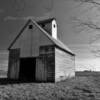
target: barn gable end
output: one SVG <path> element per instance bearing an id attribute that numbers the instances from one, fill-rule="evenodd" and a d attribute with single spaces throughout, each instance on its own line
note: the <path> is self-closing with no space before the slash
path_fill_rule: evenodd
<path id="1" fill-rule="evenodd" d="M 40 30 L 37 25 L 36 25 L 31 21 L 30 21 L 23 31 L 12 46 L 11 47 L 10 49 L 19 48 L 20 48 L 20 57 L 29 57 L 33 56 L 34 57 L 39 56 L 39 47 L 42 45 L 51 45 L 54 43 L 43 33 L 44 32 Z M 30 25 L 32 25 L 32 29 L 30 29 Z"/>

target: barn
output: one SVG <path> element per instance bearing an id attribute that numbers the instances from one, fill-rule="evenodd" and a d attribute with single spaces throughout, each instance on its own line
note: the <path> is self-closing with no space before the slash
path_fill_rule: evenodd
<path id="1" fill-rule="evenodd" d="M 15 38 L 9 46 L 8 49 L 9 51 L 8 76 L 9 79 L 20 80 L 24 80 L 36 82 L 55 82 L 63 80 L 67 78 L 74 77 L 75 75 L 75 54 L 64 44 L 57 38 L 57 26 L 56 19 L 54 18 L 50 18 L 48 19 L 47 19 L 35 21 L 33 19 L 29 19 Z"/>

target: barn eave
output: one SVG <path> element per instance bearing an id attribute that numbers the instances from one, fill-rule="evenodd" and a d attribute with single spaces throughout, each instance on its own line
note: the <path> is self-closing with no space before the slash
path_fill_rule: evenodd
<path id="1" fill-rule="evenodd" d="M 31 21 L 30 18 L 22 28 L 15 38 L 11 43 L 9 47 L 8 48 L 9 51 L 13 45 L 17 40 L 20 36 L 24 30 Z"/>
<path id="2" fill-rule="evenodd" d="M 44 34 L 53 42 L 55 46 L 68 53 L 70 53 L 70 54 L 75 56 L 75 54 L 63 43 L 59 40 L 57 39 L 55 39 L 51 36 L 42 28 L 41 27 L 40 25 L 33 20 L 32 21 Z"/>
<path id="3" fill-rule="evenodd" d="M 25 25 L 23 27 L 19 33 L 13 41 L 8 48 L 9 51 L 13 45 L 17 40 L 27 26 L 30 22 L 31 22 L 38 27 L 40 31 L 41 31 L 50 39 L 53 44 L 61 50 L 65 51 L 65 52 L 75 56 L 75 54 L 63 43 L 59 40 L 57 38 L 57 40 L 53 38 L 53 37 L 48 34 L 48 32 L 47 32 L 38 24 L 41 23 L 53 20 L 54 19 L 56 18 L 51 18 L 51 19 L 43 21 L 39 21 L 37 22 L 32 19 L 29 19 Z"/>
<path id="4" fill-rule="evenodd" d="M 68 51 L 64 49 L 57 45 L 55 45 L 55 47 L 67 53 L 73 55 L 71 56 L 75 56 L 75 54 Z"/>

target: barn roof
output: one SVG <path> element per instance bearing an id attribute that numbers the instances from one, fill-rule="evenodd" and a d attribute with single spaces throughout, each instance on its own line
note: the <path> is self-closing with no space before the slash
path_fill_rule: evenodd
<path id="1" fill-rule="evenodd" d="M 51 22 L 53 19 L 56 19 L 54 18 L 46 18 L 48 19 L 40 20 L 35 21 L 39 24 L 43 24 Z"/>
<path id="2" fill-rule="evenodd" d="M 53 20 L 54 19 L 56 18 L 49 18 L 51 19 L 47 19 L 42 21 L 43 20 L 37 21 L 32 20 L 34 19 L 29 19 L 25 25 L 20 32 L 16 37 L 12 43 L 10 45 L 8 49 L 9 50 L 16 41 L 21 34 L 24 30 L 30 21 L 31 21 L 44 33 L 55 45 L 57 47 L 64 51 L 69 53 L 73 55 L 75 55 L 67 46 L 58 39 L 56 39 L 51 36 L 47 33 L 48 32 L 44 30 L 40 25 L 40 24 L 49 22 Z"/>
<path id="3" fill-rule="evenodd" d="M 75 55 L 65 44 L 58 39 L 53 38 L 52 36 L 47 33 L 47 31 L 46 31 L 40 26 L 39 25 L 39 24 L 46 23 L 47 23 L 53 20 L 54 19 L 56 18 L 49 18 L 51 19 L 47 19 L 42 21 L 41 20 L 36 22 L 36 20 L 35 22 L 32 18 L 33 23 L 35 23 L 43 32 L 43 34 L 44 32 L 46 36 L 50 39 L 51 39 L 54 44 L 59 48 L 72 54 Z"/>

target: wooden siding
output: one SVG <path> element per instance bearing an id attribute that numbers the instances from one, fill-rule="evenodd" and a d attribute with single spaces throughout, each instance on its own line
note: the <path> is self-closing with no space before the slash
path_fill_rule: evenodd
<path id="1" fill-rule="evenodd" d="M 51 54 L 54 53 L 54 45 L 46 45 L 44 46 L 40 46 L 39 49 L 39 55 Z"/>
<path id="2" fill-rule="evenodd" d="M 56 81 L 55 80 L 55 61 L 54 63 L 55 59 L 54 54 L 50 54 L 46 55 L 46 60 L 47 74 L 47 81 L 52 82 Z"/>
<path id="3" fill-rule="evenodd" d="M 37 59 L 36 70 L 36 80 L 39 81 L 44 81 L 47 82 L 45 81 L 54 82 L 55 78 L 55 64 L 54 60 L 55 62 L 54 51 L 54 46 L 41 46 L 39 50 L 39 54 L 40 54 L 39 58 Z"/>
<path id="4" fill-rule="evenodd" d="M 39 57 L 38 59 L 37 57 L 36 64 L 36 81 L 46 81 L 46 72 L 45 61 L 43 57 Z"/>
<path id="5" fill-rule="evenodd" d="M 43 25 L 43 23 L 39 25 L 45 30 L 51 35 L 52 35 L 52 23 L 44 23 Z"/>
<path id="6" fill-rule="evenodd" d="M 16 41 L 12 47 L 13 49 L 16 48 L 20 48 L 21 49 L 21 53 L 20 56 L 23 57 L 31 57 L 31 56 L 35 57 L 39 56 L 39 47 L 42 45 L 49 45 L 53 44 L 51 40 L 39 29 L 36 25 L 31 22 L 30 22 L 28 26 L 27 26 L 23 32 Z M 33 24 L 31 25 L 33 25 L 33 29 L 29 29 L 29 25 Z"/>
<path id="7" fill-rule="evenodd" d="M 46 71 L 46 77 L 47 81 L 50 81 L 51 82 L 55 80 L 55 59 L 54 55 L 55 57 L 54 52 L 54 46 L 52 45 L 48 45 L 46 46 L 41 46 L 39 50 L 39 52 L 40 56 L 44 58 L 44 60 Z"/>
<path id="8" fill-rule="evenodd" d="M 8 78 L 13 79 L 18 79 L 19 75 L 19 59 L 20 53 L 20 49 L 12 49 L 11 51 L 10 49 L 9 58 L 9 63 L 8 68 L 9 66 L 8 71 Z"/>
<path id="9" fill-rule="evenodd" d="M 55 48 L 55 81 L 58 81 L 63 80 L 67 78 L 75 76 L 75 57 L 65 52 L 60 50 L 61 49 Z"/>

